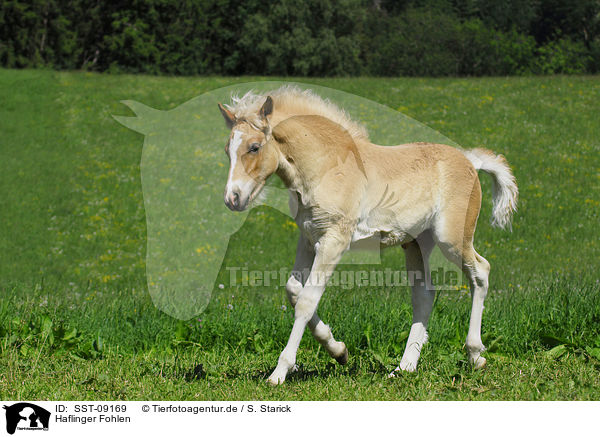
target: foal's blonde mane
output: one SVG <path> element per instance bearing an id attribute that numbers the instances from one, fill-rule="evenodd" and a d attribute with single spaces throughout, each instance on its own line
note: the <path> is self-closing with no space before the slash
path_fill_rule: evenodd
<path id="1" fill-rule="evenodd" d="M 243 119 L 260 129 L 261 123 L 259 112 L 267 96 L 271 96 L 274 103 L 274 116 L 280 120 L 296 115 L 320 115 L 337 123 L 347 130 L 354 139 L 363 140 L 368 140 L 368 131 L 363 125 L 352 120 L 348 114 L 329 100 L 322 98 L 309 89 L 303 90 L 296 86 L 285 85 L 275 90 L 262 94 L 257 94 L 252 91 L 248 92 L 241 97 L 232 94 L 231 104 L 224 106 L 235 115 L 235 119 Z"/>

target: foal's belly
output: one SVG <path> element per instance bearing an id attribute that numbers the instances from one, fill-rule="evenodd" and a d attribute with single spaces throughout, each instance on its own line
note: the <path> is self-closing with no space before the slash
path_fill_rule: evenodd
<path id="1" fill-rule="evenodd" d="M 413 240 L 414 238 L 410 233 L 400 229 L 382 230 L 376 227 L 369 226 L 368 221 L 358 223 L 357 227 L 352 236 L 351 248 L 360 248 L 364 246 L 372 246 L 376 243 L 385 247 L 407 243 Z"/>
<path id="2" fill-rule="evenodd" d="M 370 249 L 405 244 L 415 239 L 423 230 L 420 221 L 407 220 L 406 222 L 400 222 L 395 214 L 388 215 L 379 213 L 375 213 L 359 221 L 351 237 L 350 249 Z M 326 231 L 328 226 L 323 219 L 326 215 L 320 214 L 316 219 L 314 210 L 297 202 L 296 222 L 303 233 L 311 244 L 314 246 Z"/>

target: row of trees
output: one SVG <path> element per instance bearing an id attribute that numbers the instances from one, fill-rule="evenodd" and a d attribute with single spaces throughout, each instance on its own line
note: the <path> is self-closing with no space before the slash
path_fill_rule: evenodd
<path id="1" fill-rule="evenodd" d="M 332 76 L 337 75 L 414 76 L 542 74 L 600 72 L 600 0 L 245 0 L 91 0 L 1 0 L 0 5 L 0 65 L 7 67 L 49 67 L 59 69 L 86 69 L 100 71 L 142 72 L 155 74 L 296 75 Z"/>

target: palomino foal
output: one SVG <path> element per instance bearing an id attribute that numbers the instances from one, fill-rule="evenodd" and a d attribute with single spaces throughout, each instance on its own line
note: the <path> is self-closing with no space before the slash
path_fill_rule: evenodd
<path id="1" fill-rule="evenodd" d="M 429 277 L 428 259 L 436 243 L 448 259 L 460 266 L 470 282 L 473 301 L 466 346 L 470 361 L 476 369 L 483 367 L 486 361 L 482 356 L 481 326 L 483 306 L 488 287 L 489 263 L 473 249 L 473 238 L 481 202 L 481 191 L 477 170 L 481 169 L 492 176 L 494 184 L 493 205 L 493 224 L 502 227 L 508 226 L 516 206 L 518 191 L 514 178 L 504 158 L 484 149 L 465 151 L 441 144 L 417 143 L 388 147 L 371 144 L 366 134 L 337 109 L 323 101 L 314 111 L 317 115 L 302 114 L 283 98 L 281 89 L 274 99 L 262 96 L 263 106 L 253 114 L 239 110 L 242 105 L 226 107 L 219 105 L 231 133 L 226 150 L 231 162 L 225 193 L 225 203 L 232 210 L 243 211 L 260 192 L 268 177 L 276 173 L 290 191 L 290 207 L 301 232 L 293 273 L 286 286 L 288 297 L 295 310 L 295 320 L 289 340 L 268 382 L 275 384 L 283 383 L 288 373 L 295 365 L 297 350 L 307 324 L 315 337 L 340 364 L 347 363 L 348 353 L 345 343 L 334 340 L 330 328 L 322 322 L 317 313 L 317 307 L 328 280 L 344 252 L 356 241 L 375 237 L 383 247 L 400 244 L 405 250 L 407 271 L 419 273 L 412 285 L 413 320 L 405 351 L 399 365 L 391 375 L 400 370 L 415 371 L 422 347 L 427 341 L 427 326 L 436 294 Z M 319 104 L 314 95 L 287 89 L 300 100 L 303 94 Z M 306 278 L 301 273 L 308 267 L 311 271 Z"/>

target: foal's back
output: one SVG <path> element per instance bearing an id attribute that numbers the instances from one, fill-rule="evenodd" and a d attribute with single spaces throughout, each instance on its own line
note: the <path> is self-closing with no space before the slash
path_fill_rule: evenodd
<path id="1" fill-rule="evenodd" d="M 419 184 L 426 186 L 436 185 L 441 183 L 448 186 L 462 185 L 472 183 L 477 177 L 476 170 L 461 150 L 447 145 L 421 142 L 404 144 L 396 146 L 381 146 L 370 143 L 364 142 L 358 147 L 365 163 L 368 177 L 374 180 L 398 181 L 405 182 L 411 186 Z"/>

